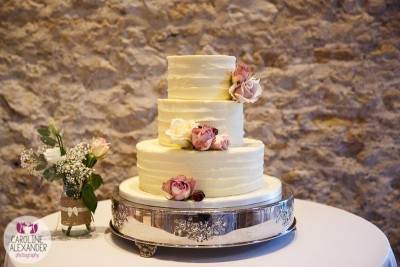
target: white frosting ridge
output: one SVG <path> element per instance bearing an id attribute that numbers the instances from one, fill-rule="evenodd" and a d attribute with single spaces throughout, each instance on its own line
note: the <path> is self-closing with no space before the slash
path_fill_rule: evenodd
<path id="1" fill-rule="evenodd" d="M 168 63 L 168 99 L 203 99 L 226 100 L 232 99 L 228 91 L 231 84 L 231 72 L 236 68 L 236 58 L 232 56 L 218 55 L 197 55 L 193 56 L 171 56 L 167 57 Z"/>
<path id="2" fill-rule="evenodd" d="M 137 165 L 140 182 L 140 188 L 145 191 L 155 195 L 163 195 L 161 188 L 163 182 L 178 175 L 184 175 L 195 178 L 197 184 L 196 188 L 204 191 L 207 197 L 219 197 L 244 194 L 255 190 L 259 188 L 263 185 L 263 169 L 264 147 L 262 141 L 251 139 L 244 139 L 244 145 L 241 147 L 234 147 L 224 151 L 204 151 L 188 150 L 171 147 L 166 147 L 159 144 L 157 139 L 143 141 L 137 144 Z"/>
<path id="3" fill-rule="evenodd" d="M 233 147 L 242 145 L 244 132 L 243 129 L 244 120 L 243 111 L 243 104 L 234 101 L 212 100 L 184 100 L 158 99 L 158 136 L 160 143 L 165 146 L 174 146 L 170 142 L 170 138 L 165 133 L 166 130 L 170 128 L 171 119 L 180 118 L 187 120 L 193 120 L 197 123 L 207 125 L 218 129 L 219 134 L 228 134 L 230 138 Z"/>

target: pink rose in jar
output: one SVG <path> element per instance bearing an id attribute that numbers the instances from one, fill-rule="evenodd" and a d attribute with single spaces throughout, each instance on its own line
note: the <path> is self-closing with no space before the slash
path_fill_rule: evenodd
<path id="1" fill-rule="evenodd" d="M 99 138 L 93 138 L 90 148 L 90 153 L 94 155 L 95 158 L 101 159 L 105 158 L 107 153 L 109 150 L 109 143 L 106 142 L 106 139 L 97 137 Z"/>
<path id="2" fill-rule="evenodd" d="M 196 183 L 194 179 L 192 178 L 187 178 L 187 177 L 183 175 L 179 175 L 175 177 L 170 179 L 162 185 L 162 189 L 165 193 L 165 195 L 168 199 L 173 200 L 178 200 L 176 201 L 184 200 L 190 197 L 192 194 L 194 190 Z"/>
<path id="3" fill-rule="evenodd" d="M 241 83 L 248 79 L 248 78 L 250 74 L 250 67 L 247 65 L 243 63 L 239 63 L 235 70 L 232 74 L 232 81 L 234 84 L 239 82 L 240 83 Z"/>
<path id="4" fill-rule="evenodd" d="M 231 86 L 229 90 L 229 92 L 234 100 L 236 100 L 239 102 L 243 102 L 252 103 L 256 102 L 261 94 L 261 87 L 259 83 L 260 80 L 253 77 L 251 77 L 251 78 L 241 83 L 236 83 Z"/>
<path id="5" fill-rule="evenodd" d="M 215 141 L 211 146 L 211 149 L 216 150 L 228 150 L 231 145 L 231 143 L 228 135 L 217 135 Z"/>
<path id="6" fill-rule="evenodd" d="M 216 134 L 218 134 L 218 130 L 214 128 L 205 125 L 203 126 L 197 126 L 199 127 L 193 129 L 192 132 L 192 144 L 196 150 L 200 150 L 203 151 L 208 150 L 211 146 L 215 139 Z"/>

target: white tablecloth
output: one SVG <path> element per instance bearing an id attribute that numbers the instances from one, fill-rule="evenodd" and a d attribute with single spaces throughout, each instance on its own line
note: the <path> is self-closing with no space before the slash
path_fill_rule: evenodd
<path id="1" fill-rule="evenodd" d="M 228 248 L 202 249 L 189 249 L 158 247 L 156 254 L 151 258 L 143 258 L 138 255 L 138 250 L 132 241 L 125 240 L 113 235 L 108 227 L 111 216 L 111 201 L 101 201 L 95 215 L 95 221 L 96 231 L 83 238 L 67 238 L 62 234 L 59 224 L 56 230 L 59 213 L 55 213 L 43 218 L 52 231 L 52 240 L 51 249 L 44 259 L 34 264 L 25 265 L 13 262 L 6 256 L 5 266 L 55 266 L 59 267 L 88 266 L 160 266 L 164 267 L 171 266 L 176 267 L 183 266 L 187 267 L 204 263 L 208 266 L 309 266 L 387 266 L 391 267 L 397 266 L 393 252 L 385 235 L 376 227 L 364 219 L 342 210 L 313 202 L 296 199 L 294 209 L 297 225 L 297 230 L 280 238 L 259 244 Z"/>

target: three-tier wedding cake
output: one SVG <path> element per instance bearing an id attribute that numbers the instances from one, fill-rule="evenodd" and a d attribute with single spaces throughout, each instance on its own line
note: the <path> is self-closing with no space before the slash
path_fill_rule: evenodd
<path id="1" fill-rule="evenodd" d="M 127 179 L 120 184 L 113 197 L 111 230 L 116 234 L 134 241 L 139 248 L 141 255 L 147 257 L 153 255 L 157 246 L 188 247 L 217 247 L 250 244 L 278 237 L 294 229 L 295 222 L 293 214 L 293 191 L 277 178 L 263 174 L 264 158 L 264 145 L 262 141 L 244 137 L 244 125 L 243 104 L 256 102 L 262 92 L 259 80 L 253 77 L 248 66 L 242 63 L 236 64 L 236 58 L 232 56 L 218 55 L 197 55 L 195 56 L 168 56 L 168 99 L 158 99 L 158 138 L 140 142 L 136 145 L 138 176 Z"/>
<path id="2" fill-rule="evenodd" d="M 232 89 L 232 72 L 244 77 L 238 77 L 237 85 L 250 80 L 249 67 L 241 65 L 243 70 L 237 69 L 235 57 L 222 55 L 197 55 L 193 56 L 168 56 L 168 99 L 158 99 L 158 139 L 147 140 L 137 143 L 137 161 L 138 177 L 123 182 L 120 187 L 120 194 L 126 199 L 146 204 L 150 203 L 163 206 L 219 207 L 223 207 L 241 204 L 245 205 L 268 200 L 277 197 L 281 192 L 280 180 L 263 174 L 264 154 L 264 144 L 259 140 L 244 138 L 244 125 L 243 102 L 255 101 L 260 91 L 258 80 L 253 79 L 252 86 L 248 92 L 236 90 L 236 96 Z M 186 176 L 194 179 L 196 183 L 195 188 L 204 192 L 205 197 L 204 201 L 196 203 L 187 202 L 178 204 L 167 200 L 164 196 L 163 185 L 169 179 L 178 176 Z M 222 149 L 212 149 L 202 150 L 191 143 L 192 128 L 200 126 L 210 127 L 218 130 L 218 134 L 210 137 L 215 139 L 220 136 L 228 138 L 229 146 Z M 187 146 L 181 144 L 182 140 L 187 142 Z"/>

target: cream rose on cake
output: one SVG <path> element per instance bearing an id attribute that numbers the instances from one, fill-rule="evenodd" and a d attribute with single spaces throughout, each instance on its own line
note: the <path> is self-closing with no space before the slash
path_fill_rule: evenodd
<path id="1" fill-rule="evenodd" d="M 192 146 L 191 139 L 192 133 L 192 129 L 197 127 L 198 125 L 195 121 L 191 120 L 185 120 L 181 118 L 176 118 L 171 121 L 170 128 L 164 133 L 170 137 L 170 139 L 171 143 L 175 144 L 183 148 L 186 148 Z"/>

